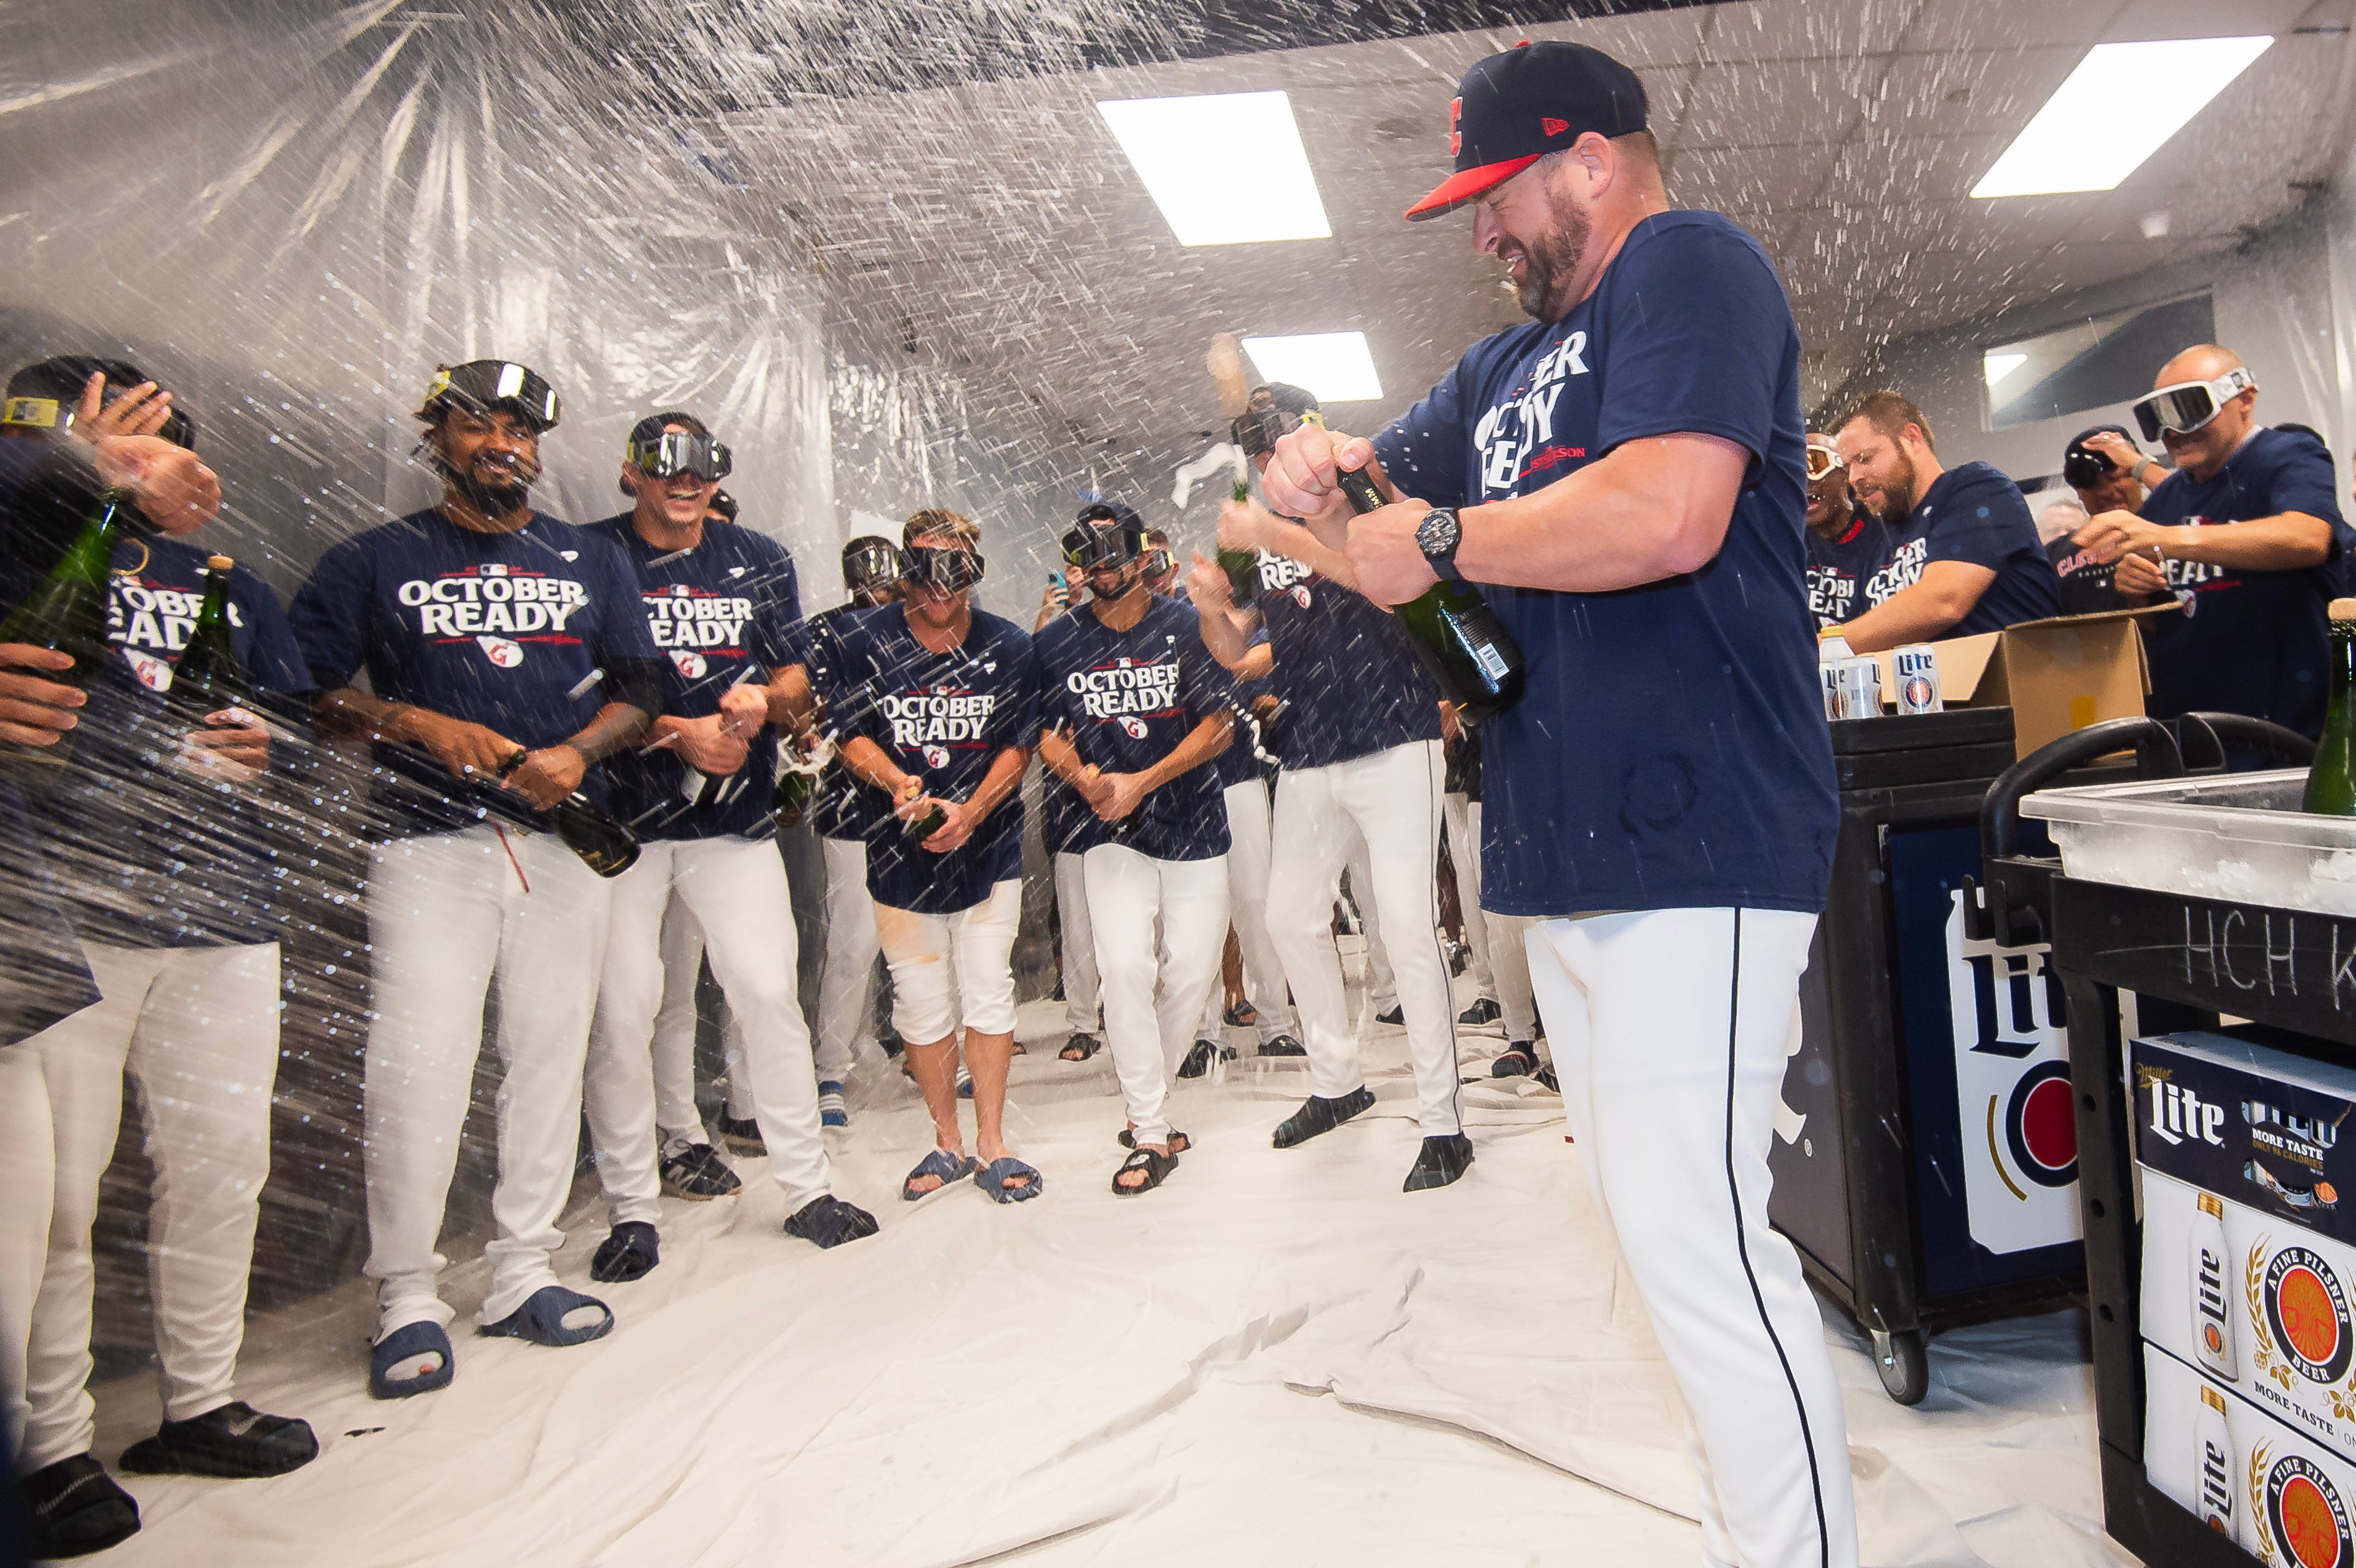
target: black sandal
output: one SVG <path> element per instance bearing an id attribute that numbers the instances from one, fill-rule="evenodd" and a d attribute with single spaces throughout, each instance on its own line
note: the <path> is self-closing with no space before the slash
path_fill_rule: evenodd
<path id="1" fill-rule="evenodd" d="M 1075 1030 L 1070 1036 L 1059 1054 L 1059 1060 L 1067 1062 L 1082 1062 L 1090 1059 L 1102 1049 L 1102 1041 L 1097 1037 Z"/>
<path id="2" fill-rule="evenodd" d="M 1161 1185 L 1178 1162 L 1177 1154 L 1162 1155 L 1149 1147 L 1134 1149 L 1112 1180 L 1112 1189 L 1117 1196 L 1132 1197 L 1152 1189 Z M 1135 1171 L 1142 1171 L 1146 1177 L 1143 1182 L 1134 1186 L 1123 1185 L 1120 1176 Z"/>
<path id="3" fill-rule="evenodd" d="M 1167 1143 L 1173 1156 L 1186 1152 L 1192 1147 L 1188 1134 L 1172 1128 L 1167 1135 Z M 1126 1149 L 1135 1149 L 1134 1128 L 1124 1128 L 1117 1138 L 1119 1146 Z"/>

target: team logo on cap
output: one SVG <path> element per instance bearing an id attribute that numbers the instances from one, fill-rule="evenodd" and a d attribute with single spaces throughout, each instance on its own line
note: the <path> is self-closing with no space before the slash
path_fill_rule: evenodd
<path id="1" fill-rule="evenodd" d="M 2346 1508 L 2328 1473 L 2304 1456 L 2293 1453 L 2270 1461 L 2272 1444 L 2261 1443 L 2252 1452 L 2248 1482 L 2262 1562 L 2288 1563 L 2299 1568 L 2345 1568 L 2356 1549 Z"/>
<path id="2" fill-rule="evenodd" d="M 2068 1062 L 2048 1061 L 2023 1073 L 2015 1084 L 2003 1114 L 2008 1148 L 2015 1168 L 2037 1184 L 2050 1188 L 2067 1187 L 2076 1179 L 2078 1152 Z"/>
<path id="3" fill-rule="evenodd" d="M 483 635 L 476 639 L 487 659 L 497 667 L 507 669 L 518 667 L 524 660 L 524 650 L 520 644 L 506 638 Z"/>
<path id="4" fill-rule="evenodd" d="M 2356 1351 L 2344 1289 L 2329 1264 L 2318 1253 L 2303 1246 L 2286 1246 L 2266 1260 L 2264 1241 L 2251 1251 L 2244 1285 L 2256 1334 L 2254 1349 L 2259 1372 L 2271 1375 L 2287 1390 L 2289 1371 L 2319 1384 L 2335 1385 L 2347 1376 Z"/>
<path id="5" fill-rule="evenodd" d="M 672 650 L 670 654 L 671 658 L 682 677 L 691 680 L 702 678 L 708 671 L 707 662 L 700 653 L 685 650 Z"/>
<path id="6" fill-rule="evenodd" d="M 1540 123 L 1544 134 L 1549 137 L 1558 136 L 1566 133 L 1570 127 L 1568 122 L 1558 118 L 1549 116 L 1541 118 Z"/>

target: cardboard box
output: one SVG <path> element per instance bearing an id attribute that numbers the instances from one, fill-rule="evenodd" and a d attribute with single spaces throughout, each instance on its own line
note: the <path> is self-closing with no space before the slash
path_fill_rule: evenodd
<path id="1" fill-rule="evenodd" d="M 2150 615 L 2180 613 L 2173 603 L 2029 622 L 2005 630 L 1933 643 L 1937 658 L 1943 703 L 1949 708 L 2009 707 L 2014 710 L 2016 757 L 2023 757 L 2061 736 L 2108 719 L 2142 716 L 2150 686 L 2148 666 L 2136 622 Z M 1898 689 L 1890 650 L 1873 656 L 1880 667 L 1882 692 L 1891 701 Z"/>
<path id="2" fill-rule="evenodd" d="M 2258 1563 L 2287 1568 L 2346 1565 L 2356 1553 L 2356 1464 L 2276 1419 L 2155 1346 L 2144 1349 L 2147 1403 L 2144 1450 L 2146 1476 L 2155 1488 L 2235 1541 Z"/>
<path id="3" fill-rule="evenodd" d="M 2128 1048 L 2136 1101 L 2136 1155 L 2146 1167 L 2234 1201 L 2276 1221 L 2287 1221 L 2356 1249 L 2356 1138 L 2345 1151 L 2339 1145 L 2340 1131 L 2356 1113 L 2356 1071 L 2308 1059 L 2270 1044 L 2277 1034 L 2258 1025 L 2136 1039 Z"/>

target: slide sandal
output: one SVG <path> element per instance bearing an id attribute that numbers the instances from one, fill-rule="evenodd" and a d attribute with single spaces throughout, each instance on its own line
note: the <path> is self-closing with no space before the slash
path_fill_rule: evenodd
<path id="1" fill-rule="evenodd" d="M 1133 1197 L 1159 1187 L 1178 1163 L 1176 1155 L 1163 1156 L 1149 1147 L 1135 1149 L 1116 1173 L 1112 1182 L 1112 1191 L 1119 1197 Z M 1123 1185 L 1120 1176 L 1141 1170 L 1146 1178 L 1141 1185 Z"/>
<path id="2" fill-rule="evenodd" d="M 553 1284 L 535 1291 L 521 1307 L 496 1323 L 477 1328 L 479 1336 L 519 1338 L 548 1348 L 570 1348 L 605 1337 L 615 1325 L 614 1314 L 604 1302 Z M 565 1324 L 566 1316 L 583 1309 L 595 1309 L 600 1315 L 594 1323 L 576 1328 Z"/>
<path id="3" fill-rule="evenodd" d="M 1012 1156 L 1007 1156 L 992 1161 L 973 1179 L 995 1201 L 1002 1204 L 1024 1201 L 1036 1196 L 1044 1188 L 1044 1176 L 1033 1167 Z M 1024 1185 L 1010 1187 L 1009 1182 L 1026 1176 L 1031 1179 Z"/>
<path id="4" fill-rule="evenodd" d="M 1183 1154 L 1191 1147 L 1191 1138 L 1184 1132 L 1173 1128 L 1167 1133 L 1167 1143 L 1173 1155 Z M 1117 1141 L 1120 1147 L 1126 1149 L 1132 1149 L 1136 1147 L 1133 1129 L 1126 1128 L 1118 1136 Z"/>
<path id="5" fill-rule="evenodd" d="M 904 1179 L 902 1193 L 903 1200 L 914 1202 L 942 1190 L 973 1172 L 977 1167 L 971 1158 L 936 1147 Z M 931 1189 L 922 1190 L 914 1189 L 912 1184 L 918 1179 L 926 1176 L 937 1178 L 939 1184 Z"/>
<path id="6" fill-rule="evenodd" d="M 388 1335 L 372 1347 L 369 1374 L 369 1392 L 374 1399 L 386 1400 L 405 1398 L 446 1387 L 455 1376 L 455 1352 L 451 1342 L 442 1326 L 429 1321 L 408 1324 Z M 440 1364 L 435 1369 L 412 1377 L 397 1377 L 392 1374 L 400 1364 L 429 1355 L 439 1356 Z"/>

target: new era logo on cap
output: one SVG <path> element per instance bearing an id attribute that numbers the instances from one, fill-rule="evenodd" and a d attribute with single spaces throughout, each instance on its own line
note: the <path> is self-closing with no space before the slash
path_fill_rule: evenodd
<path id="1" fill-rule="evenodd" d="M 1612 138 L 1647 129 L 1647 108 L 1644 87 L 1634 72 L 1607 54 L 1585 45 L 1552 41 L 1522 45 L 1483 59 L 1465 73 L 1450 108 L 1450 148 L 1457 172 L 1406 213 L 1410 220 L 1438 216 L 1492 189 L 1550 153 L 1567 148 L 1590 132 Z"/>

